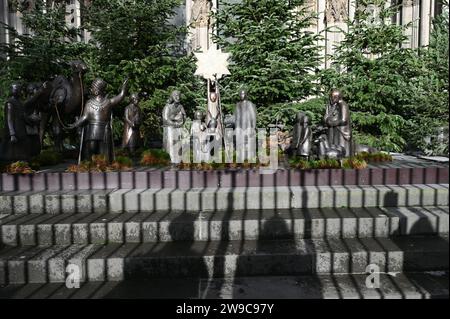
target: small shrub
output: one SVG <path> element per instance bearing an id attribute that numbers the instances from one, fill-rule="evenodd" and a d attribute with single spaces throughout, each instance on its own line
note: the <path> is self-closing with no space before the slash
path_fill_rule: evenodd
<path id="1" fill-rule="evenodd" d="M 93 155 L 91 161 L 83 161 L 78 165 L 74 164 L 69 166 L 65 171 L 74 173 L 89 172 L 101 172 L 120 171 L 124 171 L 129 170 L 133 167 L 133 163 L 131 159 L 125 156 L 117 156 L 115 160 L 110 164 L 108 162 L 104 155 Z"/>
<path id="2" fill-rule="evenodd" d="M 36 172 L 32 169 L 31 169 L 28 163 L 29 162 L 21 161 L 17 161 L 6 166 L 6 172 L 9 174 L 33 174 Z"/>
<path id="3" fill-rule="evenodd" d="M 392 161 L 393 159 L 392 155 L 389 154 L 384 152 L 370 153 L 365 152 L 361 152 L 356 155 L 355 158 L 369 162 L 381 162 Z"/>
<path id="4" fill-rule="evenodd" d="M 313 169 L 337 169 L 341 168 L 346 169 L 362 169 L 367 167 L 367 162 L 364 160 L 356 157 L 346 158 L 341 161 L 334 159 L 307 160 L 300 157 L 294 157 L 289 160 L 290 167 L 304 170 Z"/>
<path id="5" fill-rule="evenodd" d="M 151 149 L 149 150 L 143 151 L 141 159 L 140 164 L 144 166 L 165 166 L 170 164 L 170 155 L 163 150 L 157 149 Z"/>
<path id="6" fill-rule="evenodd" d="M 364 159 L 360 159 L 356 157 L 349 157 L 351 158 L 346 158 L 342 160 L 342 168 L 347 169 L 363 169 L 367 167 L 367 163 Z"/>
<path id="7" fill-rule="evenodd" d="M 56 165 L 62 162 L 63 158 L 62 154 L 58 153 L 51 149 L 46 149 L 48 150 L 42 150 L 40 154 L 31 159 L 30 164 L 31 167 L 38 169 L 43 166 L 49 166 Z"/>

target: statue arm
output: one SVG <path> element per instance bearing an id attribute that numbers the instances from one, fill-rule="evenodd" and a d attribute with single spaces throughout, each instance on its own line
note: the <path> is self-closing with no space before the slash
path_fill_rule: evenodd
<path id="1" fill-rule="evenodd" d="M 323 119 L 324 119 L 325 124 L 328 126 L 332 126 L 333 124 L 330 117 L 330 105 L 327 105 L 326 108 L 325 114 Z"/>
<path id="2" fill-rule="evenodd" d="M 298 124 L 296 124 L 293 129 L 293 133 L 292 136 L 294 141 L 293 146 L 293 148 L 298 148 L 298 147 L 300 143 L 299 141 L 300 139 L 299 133 Z"/>
<path id="3" fill-rule="evenodd" d="M 128 80 L 129 79 L 125 80 L 122 86 L 120 93 L 116 96 L 110 99 L 109 101 L 109 105 L 113 107 L 122 102 L 126 95 L 127 91 L 127 88 Z"/>
<path id="4" fill-rule="evenodd" d="M 340 126 L 344 126 L 348 125 L 350 120 L 349 109 L 347 103 L 343 102 L 342 101 L 341 112 L 341 118 L 339 124 Z"/>
<path id="5" fill-rule="evenodd" d="M 253 111 L 252 118 L 252 126 L 256 129 L 257 114 L 256 107 L 253 103 L 252 106 L 252 113 Z"/>
<path id="6" fill-rule="evenodd" d="M 27 115 L 26 114 L 24 118 L 26 123 L 30 125 L 35 125 L 40 122 L 41 118 L 39 114 L 37 112 L 33 112 L 32 114 Z"/>
<path id="7" fill-rule="evenodd" d="M 185 121 L 187 116 L 185 111 L 183 107 L 181 109 L 182 116 L 182 120 L 180 124 L 182 125 Z"/>
<path id="8" fill-rule="evenodd" d="M 14 111 L 13 106 L 11 103 L 7 103 L 6 105 L 7 113 L 7 121 L 8 129 L 10 136 L 15 136 L 16 132 L 15 131 L 14 125 L 13 114 Z"/>
<path id="9" fill-rule="evenodd" d="M 163 110 L 163 122 L 170 126 L 175 126 L 177 123 L 173 121 L 172 120 L 170 117 L 170 106 L 168 105 L 166 105 Z"/>
<path id="10" fill-rule="evenodd" d="M 24 103 L 25 110 L 30 108 L 34 106 L 33 105 L 37 102 L 41 92 L 38 92 L 31 97 L 27 99 Z"/>
<path id="11" fill-rule="evenodd" d="M 138 124 L 138 126 L 142 124 L 143 114 L 141 110 L 139 109 L 138 109 L 136 117 L 135 118 L 135 122 L 137 126 Z"/>
<path id="12" fill-rule="evenodd" d="M 306 133 L 300 144 L 303 145 L 310 137 L 312 133 L 313 132 L 309 129 L 306 129 Z"/>
<path id="13" fill-rule="evenodd" d="M 86 110 L 85 108 L 85 112 L 83 114 L 75 123 L 68 126 L 70 128 L 76 128 L 84 125 L 88 120 L 88 115 Z"/>
<path id="14" fill-rule="evenodd" d="M 134 125 L 130 118 L 129 117 L 129 110 L 127 107 L 125 110 L 124 118 L 126 123 L 131 127 L 135 126 Z"/>

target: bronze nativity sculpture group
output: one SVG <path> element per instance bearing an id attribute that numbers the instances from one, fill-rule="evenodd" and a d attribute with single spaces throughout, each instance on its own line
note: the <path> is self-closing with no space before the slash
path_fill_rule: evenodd
<path id="1" fill-rule="evenodd" d="M 59 151 L 63 150 L 62 129 L 79 129 L 80 136 L 79 161 L 91 159 L 92 155 L 102 154 L 111 162 L 114 158 L 114 146 L 112 134 L 112 110 L 126 98 L 129 80 L 125 80 L 117 96 L 111 97 L 106 96 L 106 82 L 98 77 L 93 81 L 89 92 L 84 92 L 83 75 L 88 69 L 82 61 L 74 61 L 69 63 L 72 69 L 72 76 L 68 78 L 61 76 L 42 84 L 29 84 L 26 91 L 28 97 L 22 102 L 22 87 L 17 82 L 11 86 L 10 96 L 5 105 L 5 129 L 0 147 L 0 160 L 5 161 L 28 160 L 40 152 L 46 128 L 50 125 L 55 147 Z M 209 91 L 208 102 L 213 108 L 208 107 L 208 115 L 196 110 L 190 130 L 190 138 L 189 143 L 193 144 L 194 156 L 198 162 L 206 162 L 211 159 L 212 150 L 215 143 L 235 143 L 236 154 L 242 152 L 241 158 L 254 158 L 257 154 L 255 140 L 257 125 L 257 108 L 249 99 L 246 90 L 241 90 L 234 114 L 223 117 L 220 105 L 220 96 L 217 83 L 212 82 Z M 339 159 L 351 156 L 360 151 L 374 152 L 373 149 L 353 143 L 349 108 L 339 90 L 332 90 L 323 120 L 325 127 L 319 137 L 315 139 L 309 116 L 300 111 L 296 116 L 296 122 L 290 135 L 290 153 L 307 159 L 320 158 L 332 158 Z M 163 136 L 163 147 L 169 154 L 173 162 L 179 151 L 174 145 L 182 138 L 180 132 L 187 119 L 186 113 L 181 103 L 181 93 L 175 89 L 171 94 L 162 112 Z M 133 92 L 129 98 L 130 104 L 125 108 L 122 147 L 133 154 L 142 143 L 140 132 L 143 116 L 139 106 L 139 94 Z M 61 119 L 77 115 L 74 124 L 65 125 Z M 232 127 L 234 137 L 228 138 Z"/>

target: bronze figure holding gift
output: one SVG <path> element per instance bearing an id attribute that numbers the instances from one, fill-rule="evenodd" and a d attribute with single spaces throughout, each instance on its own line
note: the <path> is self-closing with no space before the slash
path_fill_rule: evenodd
<path id="1" fill-rule="evenodd" d="M 180 140 L 181 130 L 185 122 L 186 118 L 186 114 L 184 109 L 180 101 L 180 92 L 176 90 L 171 93 L 171 94 L 164 108 L 162 113 L 163 127 L 164 132 L 163 135 L 163 148 L 169 153 L 171 157 L 172 163 L 178 158 L 178 149 L 175 149 L 175 144 Z"/>
<path id="2" fill-rule="evenodd" d="M 134 93 L 130 97 L 130 104 L 125 108 L 124 119 L 124 131 L 122 141 L 122 148 L 129 150 L 132 155 L 134 155 L 136 148 L 140 147 L 141 141 L 140 132 L 139 130 L 142 123 L 142 114 L 141 110 L 139 106 L 139 98 L 138 94 Z"/>
<path id="3" fill-rule="evenodd" d="M 348 157 L 352 155 L 352 143 L 351 124 L 349 108 L 347 104 L 343 99 L 340 91 L 335 89 L 330 92 L 329 102 L 326 108 L 326 112 L 324 119 L 325 124 L 328 128 L 328 142 L 331 147 L 342 147 L 344 151 L 343 157 Z"/>
<path id="4" fill-rule="evenodd" d="M 101 154 L 106 155 L 108 161 L 112 161 L 114 156 L 113 147 L 111 123 L 112 119 L 112 108 L 122 102 L 126 95 L 128 79 L 124 81 L 120 93 L 116 96 L 112 98 L 107 97 L 105 91 L 107 83 L 103 80 L 98 78 L 93 81 L 91 88 L 92 97 L 85 103 L 83 115 L 74 123 L 68 127 L 71 128 L 83 127 L 81 140 L 79 161 L 84 160 L 90 160 L 93 155 Z"/>

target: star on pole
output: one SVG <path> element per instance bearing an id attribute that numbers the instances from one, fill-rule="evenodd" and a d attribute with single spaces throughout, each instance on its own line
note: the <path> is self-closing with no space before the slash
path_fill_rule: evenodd
<path id="1" fill-rule="evenodd" d="M 212 80 L 212 81 L 220 79 L 223 75 L 231 75 L 228 69 L 230 54 L 223 52 L 219 49 L 214 48 L 216 47 L 210 47 L 206 52 L 194 53 L 197 59 L 196 66 L 197 64 L 197 69 L 195 75 L 201 76 L 206 79 Z"/>

